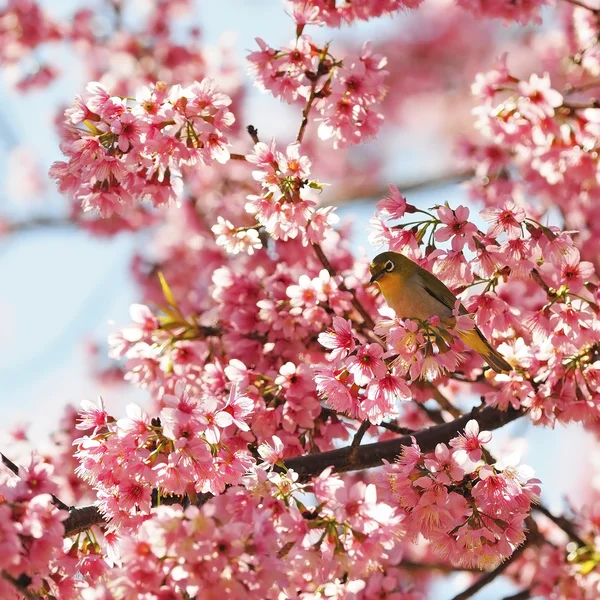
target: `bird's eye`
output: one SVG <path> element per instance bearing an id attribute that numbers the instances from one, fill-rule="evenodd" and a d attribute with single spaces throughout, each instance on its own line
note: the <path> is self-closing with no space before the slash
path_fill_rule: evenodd
<path id="1" fill-rule="evenodd" d="M 388 271 L 388 273 L 393 271 L 394 267 L 394 263 L 390 260 L 389 260 L 385 263 L 384 268 L 387 273 Z"/>

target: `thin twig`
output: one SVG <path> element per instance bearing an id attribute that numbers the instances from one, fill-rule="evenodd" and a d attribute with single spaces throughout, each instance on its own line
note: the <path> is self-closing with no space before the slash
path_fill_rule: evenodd
<path id="1" fill-rule="evenodd" d="M 600 101 L 594 99 L 590 99 L 592 100 L 581 102 L 566 102 L 562 104 L 561 108 L 567 109 L 568 111 L 581 110 L 596 108 L 600 108 Z"/>
<path id="2" fill-rule="evenodd" d="M 365 434 L 371 425 L 369 420 L 365 419 L 361 424 L 359 428 L 353 438 L 351 443 L 351 447 L 356 447 L 360 446 L 360 444 Z"/>
<path id="3" fill-rule="evenodd" d="M 396 423 L 382 421 L 377 426 L 390 431 L 396 433 L 403 435 L 410 435 L 414 434 L 417 430 L 401 426 Z M 355 420 L 345 414 L 339 413 L 325 406 L 321 406 L 321 416 L 327 417 L 329 416 L 333 416 L 339 419 Z"/>
<path id="4" fill-rule="evenodd" d="M 458 184 L 463 182 L 472 178 L 475 174 L 473 170 L 467 170 L 465 171 L 454 171 L 440 174 L 417 180 L 402 182 L 395 184 L 399 191 L 404 195 L 410 193 L 451 184 Z M 361 183 L 355 183 L 347 189 L 338 186 L 339 192 L 333 197 L 328 200 L 330 204 L 335 205 L 353 201 L 380 199 L 388 195 L 389 189 L 378 184 L 369 183 L 361 185 Z"/>
<path id="5" fill-rule="evenodd" d="M 258 132 L 258 130 L 252 125 L 248 125 L 246 129 L 248 133 L 252 139 L 255 144 L 259 143 Z"/>
<path id="6" fill-rule="evenodd" d="M 316 96 L 316 88 L 318 81 L 318 71 L 317 71 L 311 85 L 309 96 L 306 103 L 302 113 L 302 118 L 300 127 L 296 138 L 297 142 L 301 143 L 303 139 L 309 120 L 309 115 Z"/>
<path id="7" fill-rule="evenodd" d="M 39 595 L 27 590 L 27 586 L 31 583 L 31 579 L 27 575 L 21 576 L 27 578 L 27 584 L 24 580 L 22 583 L 19 579 L 16 579 L 7 573 L 3 571 L 1 573 L 2 578 L 9 582 L 12 585 L 21 593 L 26 600 L 37 600 L 41 597 Z"/>
<path id="8" fill-rule="evenodd" d="M 586 9 L 592 12 L 596 13 L 600 12 L 600 10 L 592 7 L 584 3 L 579 0 L 565 0 L 566 2 L 578 7 Z"/>
<path id="9" fill-rule="evenodd" d="M 433 398 L 437 401 L 440 407 L 447 412 L 453 416 L 451 417 L 457 418 L 461 416 L 462 412 L 452 404 L 450 400 L 435 386 L 431 385 L 432 393 Z"/>
<path id="10" fill-rule="evenodd" d="M 3 235 L 29 231 L 36 229 L 51 228 L 70 228 L 74 226 L 75 222 L 63 217 L 36 217 L 26 220 L 10 222 L 0 221 L 0 240 Z"/>
<path id="11" fill-rule="evenodd" d="M 490 583 L 505 571 L 508 567 L 511 564 L 520 557 L 527 545 L 527 540 L 520 547 L 516 549 L 510 557 L 493 570 L 484 575 L 468 588 L 454 597 L 452 600 L 466 600 L 474 596 L 477 592 Z"/>
<path id="12" fill-rule="evenodd" d="M 532 270 L 530 274 L 531 278 L 543 288 L 547 295 L 550 295 L 551 291 L 552 291 L 548 284 L 544 281 L 540 274 L 538 270 L 534 268 Z"/>
<path id="13" fill-rule="evenodd" d="M 378 426 L 392 432 L 404 435 L 411 435 L 415 433 L 415 430 L 405 427 L 400 426 L 394 423 L 384 421 L 378 424 Z"/>
<path id="14" fill-rule="evenodd" d="M 19 468 L 14 462 L 9 459 L 2 453 L 0 453 L 0 457 L 2 464 L 3 464 L 12 471 L 15 475 L 19 476 Z"/>
<path id="15" fill-rule="evenodd" d="M 576 86 L 569 84 L 566 85 L 563 91 L 563 95 L 573 94 L 589 90 L 590 89 L 600 88 L 600 80 L 595 80 Z"/>
<path id="16" fill-rule="evenodd" d="M 244 154 L 234 153 L 230 153 L 230 159 L 235 160 L 245 161 L 247 160 L 245 155 Z"/>
<path id="17" fill-rule="evenodd" d="M 526 600 L 530 598 L 531 598 L 531 589 L 525 589 L 523 590 L 510 596 L 505 597 L 503 600 Z"/>
<path id="18" fill-rule="evenodd" d="M 375 326 L 375 322 L 357 298 L 355 290 L 347 288 L 342 278 L 339 284 L 339 289 L 346 292 L 350 293 L 352 298 L 352 305 L 362 317 L 366 326 L 370 329 L 373 330 Z M 325 255 L 320 245 L 314 242 L 312 245 L 319 260 L 324 267 L 332 277 L 336 277 L 337 273 Z"/>
<path id="19" fill-rule="evenodd" d="M 540 504 L 533 507 L 533 508 L 545 516 L 553 522 L 568 535 L 568 537 L 580 547 L 586 546 L 586 542 L 576 533 L 575 529 L 576 525 L 564 516 L 557 516 L 552 513 L 544 505 Z"/>

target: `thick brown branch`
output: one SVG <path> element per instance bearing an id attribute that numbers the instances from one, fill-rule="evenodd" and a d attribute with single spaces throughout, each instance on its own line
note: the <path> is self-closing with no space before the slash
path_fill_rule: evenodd
<path id="1" fill-rule="evenodd" d="M 452 600 L 466 600 L 474 596 L 477 592 L 490 583 L 505 571 L 507 567 L 511 564 L 518 558 L 519 558 L 526 547 L 527 541 L 522 545 L 516 549 L 510 557 L 493 570 L 487 573 L 479 579 L 472 585 L 468 588 L 454 597 Z"/>
<path id="2" fill-rule="evenodd" d="M 97 507 L 92 505 L 78 508 L 74 507 L 68 508 L 69 514 L 68 518 L 63 522 L 66 537 L 74 535 L 91 527 L 105 522 L 105 519 Z M 187 496 L 182 497 L 178 496 L 160 497 L 160 503 L 155 489 L 152 496 L 152 505 L 155 507 L 159 505 L 167 505 L 180 504 L 185 507 L 189 506 L 191 503 Z M 203 506 L 213 495 L 209 493 L 197 494 L 193 504 L 199 507 Z"/>
<path id="3" fill-rule="evenodd" d="M 63 523 L 65 530 L 65 538 L 79 533 L 88 529 L 93 526 L 104 522 L 105 520 L 97 507 L 92 505 L 82 507 L 69 509 L 69 516 Z"/>
<path id="4" fill-rule="evenodd" d="M 431 563 L 423 562 L 425 563 L 414 562 L 410 560 L 401 560 L 403 561 L 396 566 L 403 569 L 419 571 L 436 571 L 448 574 L 463 572 L 481 573 L 480 569 L 465 567 L 455 567 L 449 564 L 437 563 Z"/>
<path id="5" fill-rule="evenodd" d="M 526 589 L 510 596 L 505 597 L 503 600 L 527 600 L 527 599 L 531 598 L 531 591 L 530 589 Z"/>
<path id="6" fill-rule="evenodd" d="M 452 421 L 415 432 L 414 436 L 405 435 L 395 439 L 356 447 L 351 446 L 322 453 L 298 456 L 285 461 L 286 468 L 296 471 L 303 482 L 319 474 L 330 465 L 338 472 L 367 469 L 381 466 L 384 459 L 391 462 L 400 454 L 402 447 L 411 445 L 413 436 L 424 452 L 433 451 L 438 443 L 447 442 L 459 432 L 463 430 L 469 419 L 476 418 L 481 430 L 494 430 L 522 416 L 525 412 L 512 409 L 503 412 L 489 406 L 476 413 L 472 412 Z M 103 517 L 95 506 L 69 509 L 69 516 L 64 523 L 66 537 L 103 522 Z M 203 505 L 207 498 L 202 498 Z M 163 499 L 162 503 L 168 502 Z"/>
<path id="7" fill-rule="evenodd" d="M 353 456 L 353 450 L 350 446 L 322 453 L 305 455 L 292 458 L 285 461 L 286 467 L 298 472 L 300 479 L 305 482 L 312 477 L 318 475 L 329 466 L 333 466 L 336 472 L 367 469 L 381 466 L 383 460 L 393 461 L 400 453 L 403 446 L 411 446 L 413 436 L 423 452 L 432 452 L 438 443 L 447 442 L 459 432 L 463 430 L 467 422 L 472 419 L 477 420 L 482 430 L 492 430 L 497 429 L 525 414 L 523 411 L 511 409 L 504 412 L 489 406 L 477 413 L 470 413 L 447 423 L 437 425 L 417 432 L 412 436 L 407 435 L 386 441 L 363 445 L 357 448 Z"/>

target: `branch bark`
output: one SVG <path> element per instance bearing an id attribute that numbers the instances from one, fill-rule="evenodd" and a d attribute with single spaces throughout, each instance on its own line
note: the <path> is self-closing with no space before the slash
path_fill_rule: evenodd
<path id="1" fill-rule="evenodd" d="M 530 589 L 526 589 L 510 596 L 505 597 L 503 600 L 527 600 L 532 597 L 531 596 L 531 591 Z"/>
<path id="2" fill-rule="evenodd" d="M 285 461 L 286 468 L 296 470 L 301 481 L 307 481 L 321 473 L 326 468 L 332 465 L 337 473 L 357 470 L 362 470 L 381 466 L 384 459 L 391 462 L 400 454 L 402 447 L 411 445 L 413 436 L 423 452 L 432 452 L 438 443 L 447 442 L 465 427 L 466 423 L 471 419 L 477 420 L 481 430 L 495 430 L 523 416 L 525 412 L 512 409 L 504 412 L 489 406 L 478 412 L 472 412 L 450 422 L 423 429 L 411 435 L 404 435 L 392 440 L 352 447 L 348 446 L 343 448 L 321 453 L 304 455 L 291 458 Z M 101 523 L 105 520 L 96 506 L 86 506 L 79 508 L 69 508 L 69 516 L 64 522 L 65 536 L 71 536 L 92 526 Z"/>
<path id="3" fill-rule="evenodd" d="M 39 229 L 53 229 L 72 228 L 76 225 L 74 222 L 65 217 L 33 217 L 31 219 L 13 222 L 0 220 L 0 236 L 10 234 L 29 231 Z"/>
<path id="4" fill-rule="evenodd" d="M 406 435 L 390 440 L 363 445 L 354 449 L 350 446 L 322 453 L 304 455 L 285 460 L 285 466 L 299 473 L 299 480 L 306 481 L 319 474 L 329 466 L 333 466 L 336 473 L 367 469 L 381 466 L 383 460 L 393 461 L 400 453 L 403 446 L 411 446 L 413 436 L 423 452 L 432 452 L 438 443 L 447 442 L 459 432 L 463 430 L 467 422 L 472 419 L 478 421 L 481 430 L 492 430 L 497 429 L 524 415 L 524 411 L 511 409 L 504 412 L 489 406 L 476 413 L 472 412 L 452 421 L 421 430 L 412 435 Z"/>
<path id="5" fill-rule="evenodd" d="M 407 181 L 394 184 L 404 196 L 408 193 L 446 185 L 458 184 L 470 179 L 474 176 L 474 170 L 467 170 L 463 171 L 453 171 L 436 175 L 420 180 Z M 340 205 L 348 202 L 364 200 L 378 200 L 386 196 L 389 191 L 387 187 L 383 187 L 379 184 L 352 182 L 351 187 L 344 189 L 344 185 L 339 187 L 339 192 L 334 196 L 328 199 L 328 203 L 334 205 Z"/>
<path id="6" fill-rule="evenodd" d="M 466 600 L 474 596 L 477 592 L 490 583 L 505 571 L 506 569 L 511 564 L 520 557 L 527 545 L 527 540 L 520 547 L 516 549 L 510 557 L 493 570 L 484 575 L 468 588 L 454 597 L 452 600 Z"/>

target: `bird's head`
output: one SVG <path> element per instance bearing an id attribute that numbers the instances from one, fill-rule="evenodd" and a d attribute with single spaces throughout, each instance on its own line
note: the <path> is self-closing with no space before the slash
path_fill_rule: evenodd
<path id="1" fill-rule="evenodd" d="M 390 251 L 379 254 L 373 260 L 370 265 L 370 270 L 371 276 L 370 283 L 377 282 L 381 284 L 386 280 L 399 275 L 406 276 L 410 274 L 416 267 L 415 263 L 406 257 L 399 253 Z"/>

